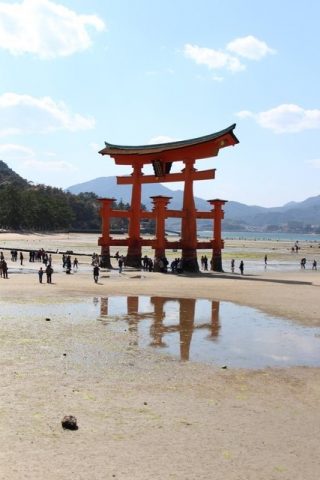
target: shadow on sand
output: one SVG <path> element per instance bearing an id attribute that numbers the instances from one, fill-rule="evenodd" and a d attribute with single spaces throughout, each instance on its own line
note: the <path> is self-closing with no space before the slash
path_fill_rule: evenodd
<path id="1" fill-rule="evenodd" d="M 199 272 L 201 273 L 187 273 L 177 274 L 178 276 L 187 277 L 198 278 L 225 279 L 229 279 L 241 281 L 253 281 L 267 283 L 275 283 L 293 285 L 313 285 L 313 283 L 304 281 L 294 280 L 273 279 L 267 278 L 263 278 L 256 276 L 252 274 L 242 275 L 236 273 L 232 274 L 211 272 L 205 273 Z"/>

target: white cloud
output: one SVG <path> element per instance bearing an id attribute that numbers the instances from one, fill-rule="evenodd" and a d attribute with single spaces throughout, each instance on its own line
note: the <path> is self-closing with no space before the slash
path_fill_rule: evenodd
<path id="1" fill-rule="evenodd" d="M 9 158 L 10 159 L 24 159 L 28 158 L 33 157 L 34 153 L 34 151 L 30 148 L 25 146 L 14 144 L 0 144 L 0 155 L 5 157 L 5 159 Z"/>
<path id="2" fill-rule="evenodd" d="M 225 52 L 204 47 L 200 47 L 196 45 L 186 44 L 184 47 L 184 53 L 186 57 L 192 59 L 198 64 L 206 65 L 210 70 L 220 69 L 224 68 L 232 72 L 238 72 L 244 70 L 246 67 L 239 60 L 239 59 Z"/>
<path id="3" fill-rule="evenodd" d="M 310 159 L 312 160 L 307 160 L 306 163 L 311 165 L 313 168 L 320 169 L 320 159 Z"/>
<path id="4" fill-rule="evenodd" d="M 311 110 L 304 109 L 298 105 L 292 104 L 282 104 L 270 110 L 258 113 L 247 111 L 242 111 L 237 113 L 237 116 L 241 118 L 253 118 L 261 127 L 272 130 L 276 133 L 297 133 L 305 130 L 316 129 L 320 129 L 320 110 L 315 109 Z"/>
<path id="5" fill-rule="evenodd" d="M 62 161 L 40 161 L 35 159 L 31 159 L 24 162 L 23 165 L 28 168 L 34 170 L 45 172 L 73 172 L 77 171 L 77 168 L 73 165 L 68 162 Z"/>
<path id="6" fill-rule="evenodd" d="M 222 82 L 224 79 L 224 77 L 216 75 L 215 74 L 212 78 L 212 80 L 216 81 L 217 82 Z"/>
<path id="7" fill-rule="evenodd" d="M 247 110 L 242 110 L 244 111 L 237 112 L 236 115 L 240 118 L 246 118 L 253 117 L 254 115 L 253 113 Z"/>
<path id="8" fill-rule="evenodd" d="M 73 172 L 77 170 L 77 168 L 68 162 L 57 160 L 46 160 L 46 159 L 57 155 L 53 152 L 46 152 L 39 154 L 29 147 L 23 145 L 7 143 L 9 144 L 0 144 L 0 155 L 4 162 L 13 161 L 19 165 L 19 169 L 27 172 L 31 170 L 33 171 L 52 172 Z M 41 155 L 44 160 L 38 160 L 37 157 Z"/>
<path id="9" fill-rule="evenodd" d="M 59 130 L 65 130 L 72 131 L 92 129 L 95 124 L 93 117 L 85 117 L 79 114 L 70 112 L 66 105 L 62 102 L 56 102 L 49 97 L 38 98 L 27 95 L 22 95 L 14 93 L 6 93 L 0 96 L 0 136 L 5 136 L 10 134 L 33 133 L 46 133 Z"/>
<path id="10" fill-rule="evenodd" d="M 28 53 L 34 54 L 43 59 L 47 59 L 62 56 L 67 56 L 79 51 L 85 50 L 91 46 L 92 41 L 88 31 L 88 26 L 100 32 L 105 29 L 105 25 L 102 19 L 95 15 L 82 15 L 75 12 L 62 5 L 49 0 L 25 0 L 19 3 L 14 3 L 0 2 L 0 48 L 7 50 L 12 54 L 16 55 Z"/>
<path id="11" fill-rule="evenodd" d="M 55 157 L 57 156 L 55 152 L 49 151 L 43 153 L 45 154 L 45 155 L 49 157 Z"/>
<path id="12" fill-rule="evenodd" d="M 198 64 L 205 65 L 212 70 L 225 69 L 234 73 L 245 70 L 246 67 L 237 56 L 243 57 L 249 60 L 259 60 L 268 54 L 273 54 L 277 52 L 270 48 L 265 42 L 258 39 L 251 35 L 239 38 L 238 38 L 228 43 L 224 50 L 220 50 L 188 44 L 184 44 L 184 56 L 193 60 Z M 222 77 L 217 77 L 216 79 L 220 81 Z M 236 55 L 231 55 L 229 52 L 231 52 Z"/>
<path id="13" fill-rule="evenodd" d="M 177 141 L 178 140 L 174 138 L 169 136 L 160 135 L 155 137 L 154 137 L 149 140 L 148 143 L 149 144 L 159 144 L 173 142 Z"/>
<path id="14" fill-rule="evenodd" d="M 263 41 L 259 40 L 250 34 L 249 36 L 238 38 L 232 41 L 227 44 L 226 49 L 231 52 L 251 60 L 259 60 L 268 54 L 274 54 L 277 52 L 272 49 Z"/>

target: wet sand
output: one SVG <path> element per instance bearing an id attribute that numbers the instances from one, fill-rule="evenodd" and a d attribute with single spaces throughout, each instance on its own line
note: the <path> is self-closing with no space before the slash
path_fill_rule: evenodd
<path id="1" fill-rule="evenodd" d="M 237 253 L 246 263 L 255 262 L 255 272 L 248 275 L 203 273 L 191 276 L 126 271 L 120 276 L 117 271 L 102 271 L 98 285 L 94 284 L 88 257 L 80 257 L 79 272 L 67 276 L 61 269 L 60 255 L 54 256 L 53 285 L 39 285 L 37 275 L 38 264 L 9 264 L 9 280 L 0 279 L 1 303 L 14 303 L 18 305 L 15 313 L 1 320 L 0 341 L 1 352 L 0 403 L 0 479 L 7 479 L 131 479 L 201 479 L 218 478 L 252 480 L 288 479 L 315 480 L 319 471 L 320 374 L 318 368 L 295 367 L 284 369 L 244 370 L 179 361 L 165 355 L 158 355 L 151 349 L 139 350 L 134 338 L 128 343 L 130 333 L 107 329 L 95 319 L 89 324 L 73 317 L 69 312 L 48 322 L 38 313 L 32 318 L 24 313 L 24 304 L 47 305 L 85 298 L 115 295 L 155 295 L 224 300 L 254 307 L 308 326 L 320 326 L 319 305 L 320 271 L 312 271 L 308 261 L 306 270 L 300 270 L 299 258 L 306 255 L 309 261 L 318 251 L 306 244 L 293 260 L 289 246 L 267 243 L 229 242 L 225 252 L 226 264 Z M 97 236 L 83 235 L 18 236 L 11 234 L 0 234 L 0 246 L 26 248 L 67 249 L 87 253 L 98 250 L 96 246 Z M 263 257 L 265 253 L 276 264 L 287 260 L 298 265 L 294 271 L 264 270 Z M 74 432 L 61 430 L 61 418 L 68 414 L 76 415 L 80 429 Z"/>

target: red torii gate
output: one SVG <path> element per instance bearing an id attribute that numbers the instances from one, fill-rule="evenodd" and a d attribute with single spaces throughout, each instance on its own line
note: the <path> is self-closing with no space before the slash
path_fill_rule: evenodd
<path id="1" fill-rule="evenodd" d="M 132 184 L 131 206 L 129 211 L 118 211 L 112 210 L 113 199 L 109 198 L 101 199 L 102 235 L 99 240 L 99 244 L 102 248 L 102 255 L 106 257 L 110 256 L 110 246 L 128 246 L 126 261 L 127 266 L 141 267 L 142 246 L 151 245 L 156 251 L 156 255 L 164 254 L 165 248 L 182 248 L 182 261 L 184 270 L 195 272 L 199 270 L 197 259 L 197 248 L 213 248 L 212 269 L 222 271 L 221 250 L 223 243 L 221 236 L 221 221 L 223 217 L 222 207 L 226 201 L 217 199 L 209 201 L 213 208 L 212 212 L 196 212 L 193 191 L 193 181 L 198 180 L 215 179 L 215 169 L 198 171 L 194 167 L 197 159 L 207 158 L 217 156 L 220 149 L 229 146 L 240 143 L 233 132 L 236 125 L 234 124 L 224 130 L 210 135 L 188 140 L 154 145 L 135 146 L 122 146 L 105 143 L 105 148 L 98 152 L 103 155 L 110 155 L 118 165 L 130 165 L 133 169 L 131 176 L 117 177 L 117 184 Z M 183 207 L 181 211 L 166 209 L 171 197 L 157 196 L 153 198 L 154 207 L 152 212 L 146 212 L 141 210 L 141 191 L 143 183 L 159 183 L 184 181 Z M 109 229 L 110 218 L 120 216 L 129 218 L 129 235 L 127 239 L 118 240 L 111 238 Z M 167 217 L 178 217 L 182 218 L 181 231 L 181 240 L 177 242 L 169 242 L 165 239 L 164 224 Z M 197 218 L 210 218 L 214 219 L 213 234 L 213 240 L 209 242 L 197 242 Z M 143 239 L 140 235 L 140 222 L 142 218 L 154 218 L 156 222 L 156 240 Z M 174 161 L 183 161 L 184 169 L 178 173 L 170 173 L 171 167 Z M 144 175 L 142 169 L 145 164 L 153 164 L 154 175 Z"/>

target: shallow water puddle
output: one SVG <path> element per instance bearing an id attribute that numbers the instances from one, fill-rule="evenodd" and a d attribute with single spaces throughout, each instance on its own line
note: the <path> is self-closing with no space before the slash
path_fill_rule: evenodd
<path id="1" fill-rule="evenodd" d="M 198 361 L 231 367 L 253 368 L 297 366 L 320 366 L 320 328 L 312 328 L 304 327 L 288 320 L 267 315 L 255 309 L 241 306 L 228 302 L 175 298 L 132 296 L 130 297 L 112 297 L 100 299 L 100 319 L 108 326 L 115 325 L 127 329 L 136 336 L 136 344 L 142 347 L 150 346 L 184 360 Z"/>
<path id="2" fill-rule="evenodd" d="M 46 318 L 59 319 L 59 322 L 90 325 L 92 321 L 98 320 L 102 328 L 123 332 L 128 336 L 128 346 L 144 348 L 150 347 L 160 352 L 172 355 L 183 361 L 195 361 L 230 367 L 253 368 L 300 366 L 320 366 L 320 328 L 305 327 L 291 321 L 267 315 L 255 309 L 241 306 L 228 302 L 220 302 L 201 299 L 192 299 L 138 296 L 112 296 L 108 297 L 85 299 L 79 301 L 62 299 L 63 303 L 55 304 L 44 303 L 38 304 L 1 304 L 1 317 L 8 319 L 20 316 L 24 318 Z"/>

